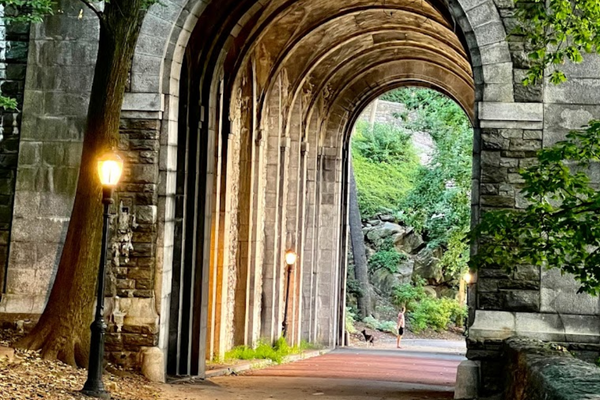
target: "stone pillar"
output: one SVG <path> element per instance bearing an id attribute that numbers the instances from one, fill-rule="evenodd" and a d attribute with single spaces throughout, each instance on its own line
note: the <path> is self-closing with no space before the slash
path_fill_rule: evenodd
<path id="1" fill-rule="evenodd" d="M 340 159 L 338 155 L 338 149 L 334 147 L 321 147 L 322 160 L 319 173 L 320 201 L 318 216 L 319 229 L 317 273 L 318 281 L 316 285 L 317 316 L 316 341 L 321 344 L 328 346 L 334 346 L 336 341 L 337 309 L 339 283 L 338 276 L 339 217 L 340 206 L 339 201 L 339 179 Z"/>
<path id="2" fill-rule="evenodd" d="M 265 133 L 266 147 L 265 173 L 266 175 L 264 215 L 264 249 L 263 272 L 263 298 L 261 320 L 261 336 L 267 340 L 272 341 L 276 339 L 276 303 L 275 299 L 278 294 L 276 282 L 278 264 L 280 228 L 279 200 L 281 187 L 279 177 L 282 166 L 280 153 L 282 140 L 281 135 L 282 123 L 281 106 L 280 80 L 278 78 L 268 100 L 268 127 Z"/>
<path id="3" fill-rule="evenodd" d="M 28 64 L 23 105 L 23 118 L 19 149 L 19 157 L 11 231 L 9 263 L 6 278 L 6 293 L 0 304 L 0 312 L 38 314 L 42 312 L 46 301 L 46 296 L 55 276 L 72 208 L 79 167 L 83 134 L 93 75 L 99 32 L 97 18 L 90 13 L 79 19 L 80 3 L 70 1 L 60 1 L 59 6 L 62 12 L 54 16 L 48 16 L 43 23 L 32 25 L 29 46 Z M 16 56 L 19 51 L 23 57 L 26 45 L 22 43 L 6 53 L 6 58 Z M 9 164 L 14 155 L 5 154 L 4 158 Z M 14 68 L 17 63 L 11 68 L 11 73 L 17 73 Z M 16 143 L 12 143 L 12 148 L 16 151 Z"/>
<path id="4" fill-rule="evenodd" d="M 253 346 L 259 338 L 260 331 L 260 315 L 262 267 L 262 203 L 261 199 L 262 151 L 262 140 L 259 136 L 256 106 L 257 97 L 254 65 L 247 72 L 247 79 L 243 79 L 242 87 L 241 120 L 240 131 L 241 135 L 239 207 L 239 227 L 240 233 L 239 242 L 237 287 L 236 292 L 236 343 Z"/>
<path id="5" fill-rule="evenodd" d="M 314 342 L 316 335 L 316 302 L 315 293 L 317 279 L 316 268 L 316 257 L 317 255 L 316 246 L 318 242 L 318 227 L 317 220 L 319 200 L 318 179 L 319 174 L 320 156 L 316 150 L 318 141 L 317 128 L 317 121 L 313 119 L 307 131 L 307 138 L 310 151 L 306 154 L 305 213 L 305 217 L 303 225 L 304 239 L 302 269 L 302 319 L 301 323 L 302 331 L 302 339 L 306 340 L 310 342 Z"/>
<path id="6" fill-rule="evenodd" d="M 0 109 L 0 299 L 5 292 L 5 273 L 8 266 L 8 261 L 10 230 L 13 212 L 16 177 L 18 162 L 18 155 L 25 87 L 25 80 L 27 65 L 30 27 L 29 23 L 20 23 L 10 22 L 0 19 L 0 86 L 2 90 L 2 95 L 15 99 L 17 103 L 17 109 L 11 110 Z M 4 8 L 0 6 L 0 14 L 4 12 Z"/>
<path id="7" fill-rule="evenodd" d="M 291 271 L 288 308 L 287 313 L 287 322 L 288 326 L 287 339 L 289 344 L 297 344 L 299 322 L 297 317 L 299 314 L 299 304 L 298 291 L 301 285 L 298 279 L 302 269 L 302 257 L 299 246 L 300 244 L 298 227 L 299 221 L 300 206 L 301 168 L 301 130 L 302 120 L 301 105 L 297 100 L 291 113 L 291 119 L 289 127 L 290 137 L 290 144 L 288 168 L 288 191 L 285 206 L 287 208 L 286 215 L 286 227 L 285 231 L 287 240 L 286 247 L 296 252 L 297 256 L 297 260 Z M 285 280 L 287 286 L 287 276 L 284 276 Z M 286 289 L 284 288 L 283 293 L 285 297 Z"/>

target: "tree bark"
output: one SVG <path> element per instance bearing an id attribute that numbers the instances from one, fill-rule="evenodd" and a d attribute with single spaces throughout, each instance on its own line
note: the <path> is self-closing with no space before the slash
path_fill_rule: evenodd
<path id="1" fill-rule="evenodd" d="M 355 279 L 359 282 L 361 290 L 357 303 L 361 319 L 370 315 L 370 287 L 368 279 L 368 268 L 363 235 L 361 216 L 358 204 L 358 196 L 356 182 L 352 162 L 350 162 L 350 181 L 349 204 L 349 219 L 350 235 L 355 269 Z"/>
<path id="2" fill-rule="evenodd" d="M 89 355 L 89 327 L 92 320 L 101 248 L 102 218 L 102 188 L 97 175 L 97 158 L 103 154 L 116 148 L 119 140 L 119 123 L 126 84 L 136 44 L 149 0 L 113 0 L 105 3 L 105 10 L 99 14 L 100 26 L 99 47 L 84 135 L 82 156 L 73 210 L 55 281 L 46 307 L 38 323 L 31 333 L 16 344 L 24 349 L 41 350 L 43 359 L 57 359 L 74 366 L 86 367 Z"/>

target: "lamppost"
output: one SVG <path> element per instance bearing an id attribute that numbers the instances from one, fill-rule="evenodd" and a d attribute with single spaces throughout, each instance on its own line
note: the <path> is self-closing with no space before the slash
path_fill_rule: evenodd
<path id="1" fill-rule="evenodd" d="M 295 263 L 296 263 L 297 257 L 296 253 L 292 250 L 288 250 L 285 255 L 285 260 L 287 267 L 287 273 L 286 294 L 285 301 L 284 316 L 282 324 L 282 334 L 285 338 L 287 334 L 287 325 L 288 309 L 289 299 L 290 283 L 292 268 Z"/>
<path id="2" fill-rule="evenodd" d="M 466 286 L 470 284 L 472 280 L 472 276 L 470 272 L 467 272 L 461 277 L 459 285 L 459 304 L 462 308 L 466 303 L 466 297 L 467 287 Z M 457 322 L 459 326 L 463 326 L 463 320 L 461 316 Z"/>
<path id="3" fill-rule="evenodd" d="M 104 352 L 104 342 L 107 325 L 103 317 L 104 305 L 105 271 L 108 229 L 109 207 L 114 201 L 112 198 L 115 188 L 121 176 L 123 168 L 123 162 L 119 156 L 113 153 L 109 153 L 98 159 L 98 171 L 103 193 L 102 202 L 104 207 L 101 252 L 100 263 L 98 273 L 97 295 L 95 319 L 91 326 L 90 354 L 89 358 L 88 377 L 83 389 L 82 393 L 89 396 L 104 399 L 110 399 L 110 393 L 105 388 L 102 379 Z"/>

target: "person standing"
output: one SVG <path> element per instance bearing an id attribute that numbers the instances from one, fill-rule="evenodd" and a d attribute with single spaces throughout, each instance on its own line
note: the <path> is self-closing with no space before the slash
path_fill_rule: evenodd
<path id="1" fill-rule="evenodd" d="M 403 336 L 405 327 L 405 314 L 406 308 L 403 306 L 400 311 L 398 315 L 397 322 L 397 348 L 401 348 L 400 343 L 401 345 L 401 340 Z"/>

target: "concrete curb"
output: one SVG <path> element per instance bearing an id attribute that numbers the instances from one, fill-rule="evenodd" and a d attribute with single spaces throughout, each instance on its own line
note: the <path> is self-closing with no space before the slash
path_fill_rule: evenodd
<path id="1" fill-rule="evenodd" d="M 209 379 L 222 376 L 226 376 L 236 374 L 250 370 L 266 368 L 270 366 L 279 365 L 269 360 L 255 360 L 253 361 L 249 361 L 235 366 L 208 371 L 205 373 L 205 379 Z M 285 364 L 290 363 L 323 355 L 328 353 L 334 349 L 324 349 L 322 350 L 314 350 L 305 352 L 301 354 L 297 354 L 286 356 L 281 364 Z"/>

